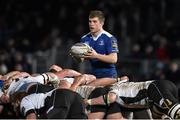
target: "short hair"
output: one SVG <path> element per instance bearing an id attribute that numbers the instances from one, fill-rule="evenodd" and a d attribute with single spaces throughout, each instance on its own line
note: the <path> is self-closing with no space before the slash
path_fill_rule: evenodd
<path id="1" fill-rule="evenodd" d="M 104 22 L 105 20 L 105 16 L 103 12 L 99 10 L 92 10 L 91 12 L 90 10 L 89 18 L 91 18 L 98 17 L 101 22 Z"/>

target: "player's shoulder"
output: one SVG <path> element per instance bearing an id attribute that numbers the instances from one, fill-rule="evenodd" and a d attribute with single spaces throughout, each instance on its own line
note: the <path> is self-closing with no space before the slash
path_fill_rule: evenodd
<path id="1" fill-rule="evenodd" d="M 106 36 L 110 38 L 114 36 L 110 33 L 104 30 L 102 32 L 103 37 L 104 36 Z"/>
<path id="2" fill-rule="evenodd" d="M 81 39 L 83 39 L 87 37 L 90 37 L 91 35 L 90 31 L 89 33 L 86 34 L 81 37 Z"/>

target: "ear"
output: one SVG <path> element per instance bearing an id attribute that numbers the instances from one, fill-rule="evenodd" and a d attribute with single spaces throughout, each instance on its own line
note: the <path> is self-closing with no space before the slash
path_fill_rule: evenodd
<path id="1" fill-rule="evenodd" d="M 104 25 L 104 21 L 100 21 L 101 25 L 103 26 Z"/>
<path id="2" fill-rule="evenodd" d="M 104 24 L 104 22 L 102 22 L 102 27 Z"/>

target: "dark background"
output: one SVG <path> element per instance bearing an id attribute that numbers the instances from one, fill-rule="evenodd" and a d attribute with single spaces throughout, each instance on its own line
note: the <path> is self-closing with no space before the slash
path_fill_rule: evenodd
<path id="1" fill-rule="evenodd" d="M 97 9 L 101 10 L 105 13 L 106 19 L 104 29 L 113 34 L 118 40 L 120 53 L 119 54 L 119 60 L 117 65 L 119 76 L 124 75 L 128 75 L 132 81 L 142 81 L 150 79 L 167 79 L 178 82 L 180 77 L 179 71 L 180 47 L 180 13 L 179 15 L 180 7 L 180 0 L 88 0 L 19 0 L 1 0 L 0 3 L 0 71 L 2 75 L 13 70 L 18 70 L 30 72 L 30 73 L 47 71 L 48 67 L 53 64 L 57 64 L 65 68 L 72 68 L 84 72 L 88 72 L 90 68 L 87 62 L 81 63 L 80 64 L 73 61 L 71 57 L 68 55 L 68 51 L 71 45 L 79 41 L 82 35 L 86 34 L 88 32 L 88 15 L 90 10 Z"/>

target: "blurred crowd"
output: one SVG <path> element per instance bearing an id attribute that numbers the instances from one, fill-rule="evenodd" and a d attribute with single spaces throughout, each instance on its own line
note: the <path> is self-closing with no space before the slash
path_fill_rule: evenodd
<path id="1" fill-rule="evenodd" d="M 121 60 L 125 59 L 140 60 L 156 60 L 155 64 L 148 66 L 154 68 L 150 74 L 146 73 L 139 78 L 167 79 L 178 80 L 180 79 L 179 61 L 180 57 L 180 35 L 180 13 L 179 15 L 180 7 L 180 0 L 100 0 L 57 0 L 6 0 L 4 1 L 0 1 L 0 72 L 3 74 L 12 70 L 20 70 L 30 72 L 32 72 L 32 59 L 34 54 L 46 51 L 56 46 L 63 46 L 64 49 L 67 49 L 68 44 L 72 44 L 79 41 L 81 35 L 88 32 L 88 15 L 90 10 L 95 9 L 100 9 L 104 11 L 107 19 L 106 18 L 105 28 L 112 33 L 118 38 L 120 52 L 119 55 L 120 59 L 119 64 L 121 64 Z M 64 52 L 59 50 L 58 52 Z"/>

